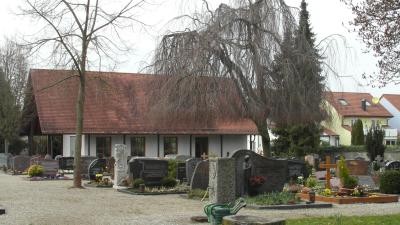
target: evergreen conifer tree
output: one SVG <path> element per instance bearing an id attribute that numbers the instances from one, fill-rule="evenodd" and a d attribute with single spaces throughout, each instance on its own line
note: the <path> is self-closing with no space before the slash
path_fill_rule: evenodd
<path id="1" fill-rule="evenodd" d="M 286 100 L 290 102 L 290 107 L 283 107 L 281 111 L 289 114 L 288 118 L 294 118 L 301 104 L 311 107 L 316 112 L 321 112 L 320 104 L 323 100 L 323 95 L 322 91 L 325 89 L 324 77 L 320 74 L 322 73 L 321 64 L 321 57 L 315 45 L 315 35 L 312 31 L 309 19 L 309 13 L 307 9 L 307 3 L 303 0 L 301 3 L 301 8 L 298 28 L 293 35 L 290 31 L 286 31 L 282 44 L 283 48 L 282 53 L 276 57 L 273 73 L 274 73 L 279 87 L 279 81 L 286 79 L 293 79 L 297 81 L 292 83 L 297 86 L 281 88 L 286 91 L 277 92 L 280 95 L 285 95 L 288 88 L 301 94 L 297 95 L 297 99 L 289 98 Z M 279 124 L 273 132 L 278 138 L 274 142 L 277 147 L 276 150 L 291 153 L 297 156 L 301 156 L 311 152 L 319 146 L 319 137 L 321 130 L 319 123 L 323 118 L 323 113 L 310 116 L 309 122 L 299 124 L 294 121 L 290 121 L 286 124 Z M 285 68 L 290 71 L 281 71 Z M 288 82 L 282 82 L 283 85 Z"/>
<path id="2" fill-rule="evenodd" d="M 351 134 L 351 144 L 354 145 L 364 145 L 364 137 L 363 124 L 361 120 L 359 119 L 358 118 L 354 124 L 353 123 Z"/>

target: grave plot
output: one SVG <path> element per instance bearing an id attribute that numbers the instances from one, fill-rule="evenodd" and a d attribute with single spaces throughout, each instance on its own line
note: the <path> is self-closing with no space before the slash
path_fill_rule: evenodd
<path id="1" fill-rule="evenodd" d="M 370 203 L 381 203 L 398 202 L 398 196 L 385 194 L 374 192 L 369 192 L 365 185 L 371 186 L 375 184 L 372 177 L 367 175 L 367 168 L 368 166 L 366 162 L 361 160 L 344 160 L 343 158 L 338 161 L 337 165 L 330 162 L 330 157 L 327 156 L 324 164 L 320 164 L 320 168 L 325 168 L 326 170 L 325 189 L 321 189 L 317 190 L 313 187 L 303 188 L 302 193 L 298 193 L 297 196 L 301 199 L 307 201 L 316 201 L 339 204 Z M 338 178 L 331 179 L 330 175 L 330 171 L 328 168 L 336 169 L 336 171 Z M 356 176 L 351 176 L 350 174 L 358 175 Z"/>
<path id="2" fill-rule="evenodd" d="M 181 169 L 179 168 L 176 160 L 174 159 L 169 160 L 163 159 L 143 157 L 132 157 L 129 162 L 128 169 L 128 175 L 130 182 L 126 181 L 128 187 L 130 188 L 124 189 L 118 188 L 118 191 L 125 193 L 139 195 L 149 195 L 172 194 L 178 194 L 187 193 L 189 187 L 185 184 L 178 184 L 177 179 L 177 172 L 183 171 L 182 166 L 184 165 L 180 165 Z"/>

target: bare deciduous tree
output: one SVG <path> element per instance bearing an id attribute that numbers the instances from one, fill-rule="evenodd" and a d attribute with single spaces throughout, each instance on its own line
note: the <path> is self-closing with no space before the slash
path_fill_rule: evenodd
<path id="1" fill-rule="evenodd" d="M 15 104 L 21 109 L 22 109 L 24 94 L 26 83 L 28 71 L 28 64 L 27 55 L 28 51 L 23 47 L 10 39 L 6 39 L 6 43 L 0 50 L 0 67 L 5 75 L 5 79 L 9 84 L 13 97 L 14 95 Z"/>
<path id="2" fill-rule="evenodd" d="M 76 108 L 76 136 L 74 166 L 74 187 L 82 187 L 81 182 L 81 153 L 84 110 L 85 98 L 86 72 L 90 66 L 101 69 L 101 62 L 105 57 L 115 62 L 114 53 L 128 49 L 124 44 L 119 32 L 124 28 L 129 28 L 135 23 L 143 24 L 135 18 L 134 9 L 139 9 L 145 4 L 145 0 L 130 0 L 110 2 L 98 0 L 57 0 L 53 1 L 41 0 L 25 0 L 27 8 L 22 11 L 23 15 L 31 16 L 32 18 L 45 23 L 44 27 L 40 30 L 43 34 L 41 37 L 29 43 L 33 50 L 43 50 L 44 45 L 51 48 L 51 56 L 57 66 L 68 67 L 72 68 L 75 72 L 70 76 L 53 84 L 45 88 L 51 88 L 68 79 L 74 78 L 79 80 L 78 94 Z M 100 64 L 99 68 L 96 64 Z"/>
<path id="3" fill-rule="evenodd" d="M 160 90 L 158 110 L 168 108 L 178 114 L 181 108 L 188 109 L 194 115 L 205 111 L 212 112 L 219 108 L 219 112 L 233 110 L 231 113 L 251 119 L 255 123 L 262 138 L 264 156 L 270 156 L 270 141 L 268 129 L 272 118 L 274 122 L 291 121 L 287 114 L 281 113 L 285 109 L 294 110 L 290 103 L 295 98 L 297 105 L 295 116 L 297 121 L 311 120 L 310 114 L 316 103 L 318 109 L 321 100 L 321 96 L 315 99 L 305 99 L 297 96 L 304 96 L 305 90 L 299 87 L 309 87 L 314 84 L 303 85 L 295 82 L 307 82 L 307 79 L 292 79 L 293 75 L 299 74 L 294 62 L 289 59 L 284 63 L 281 78 L 273 72 L 274 59 L 282 52 L 282 45 L 284 34 L 296 32 L 296 21 L 293 15 L 292 8 L 288 7 L 283 0 L 258 0 L 254 1 L 242 0 L 236 0 L 233 8 L 222 3 L 214 12 L 209 9 L 207 1 L 203 0 L 205 12 L 183 17 L 191 19 L 191 25 L 183 32 L 172 33 L 164 36 L 158 47 L 154 61 L 154 73 L 165 76 Z M 312 51 L 312 46 L 303 38 L 299 38 L 304 46 Z M 226 101 L 235 107 L 225 108 L 219 103 Z M 303 62 L 315 60 L 315 58 L 304 55 Z M 200 101 L 198 97 L 188 97 L 200 94 L 204 99 Z M 212 83 L 208 85 L 202 85 L 205 79 Z M 319 83 L 314 86 L 319 89 L 324 87 Z M 207 113 L 211 118 L 216 113 Z M 232 98 L 232 93 L 238 96 Z M 279 92 L 286 92 L 280 96 Z"/>
<path id="4" fill-rule="evenodd" d="M 346 5 L 350 6 L 355 17 L 352 23 L 350 24 L 354 26 L 362 40 L 369 49 L 373 50 L 375 56 L 379 58 L 378 64 L 379 70 L 380 68 L 379 74 L 369 75 L 364 75 L 365 78 L 369 78 L 373 84 L 377 84 L 379 86 L 384 86 L 392 82 L 396 84 L 400 84 L 400 53 L 400 43 L 399 39 L 400 31 L 400 1 L 376 0 L 364 0 L 360 1 L 346 0 L 342 0 Z"/>

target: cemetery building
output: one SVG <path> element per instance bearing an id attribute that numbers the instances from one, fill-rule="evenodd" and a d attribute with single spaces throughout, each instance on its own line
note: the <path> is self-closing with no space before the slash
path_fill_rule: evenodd
<path id="1" fill-rule="evenodd" d="M 113 153 L 113 145 L 118 144 L 126 144 L 131 156 L 163 157 L 167 155 L 186 155 L 199 157 L 203 154 L 209 155 L 224 156 L 240 149 L 246 149 L 248 145 L 248 135 L 257 135 L 257 128 L 252 121 L 241 118 L 229 118 L 224 115 L 219 115 L 213 121 L 206 124 L 193 121 L 160 121 L 152 119 L 148 114 L 151 107 L 149 103 L 153 88 L 152 84 L 159 76 L 144 74 L 140 74 L 105 72 L 87 72 L 84 117 L 82 149 L 82 155 L 111 157 Z M 65 70 L 55 70 L 33 69 L 29 73 L 27 102 L 24 107 L 22 134 L 29 136 L 47 136 L 47 152 L 52 155 L 74 156 L 76 109 L 75 105 L 78 91 L 77 78 L 73 71 Z M 59 140 L 58 148 L 54 144 L 55 140 Z M 31 144 L 33 138 L 29 138 Z"/>
<path id="2" fill-rule="evenodd" d="M 331 121 L 324 121 L 322 125 L 339 136 L 339 145 L 351 145 L 351 132 L 352 126 L 358 118 L 362 121 L 364 128 L 364 134 L 365 136 L 371 127 L 378 126 L 382 127 L 385 131 L 385 143 L 391 144 L 392 142 L 397 140 L 397 129 L 394 129 L 390 126 L 389 121 L 393 116 L 385 107 L 377 101 L 373 101 L 373 96 L 368 93 L 342 92 L 327 92 L 326 95 L 327 107 L 331 114 Z"/>

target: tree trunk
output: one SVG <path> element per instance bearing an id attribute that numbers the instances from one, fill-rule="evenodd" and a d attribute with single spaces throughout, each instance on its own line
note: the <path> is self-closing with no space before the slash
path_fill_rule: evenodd
<path id="1" fill-rule="evenodd" d="M 83 72 L 80 74 L 79 79 L 79 88 L 77 102 L 76 114 L 77 118 L 76 123 L 76 140 L 75 144 L 74 165 L 74 176 L 73 187 L 80 188 L 82 188 L 81 163 L 81 153 L 82 139 L 84 111 L 85 93 L 85 75 L 84 71 L 82 70 Z"/>
<path id="2" fill-rule="evenodd" d="M 269 157 L 271 156 L 270 143 L 270 139 L 268 130 L 268 126 L 266 122 L 261 122 L 256 124 L 260 135 L 261 135 L 262 140 L 263 152 L 263 156 L 268 158 Z"/>

